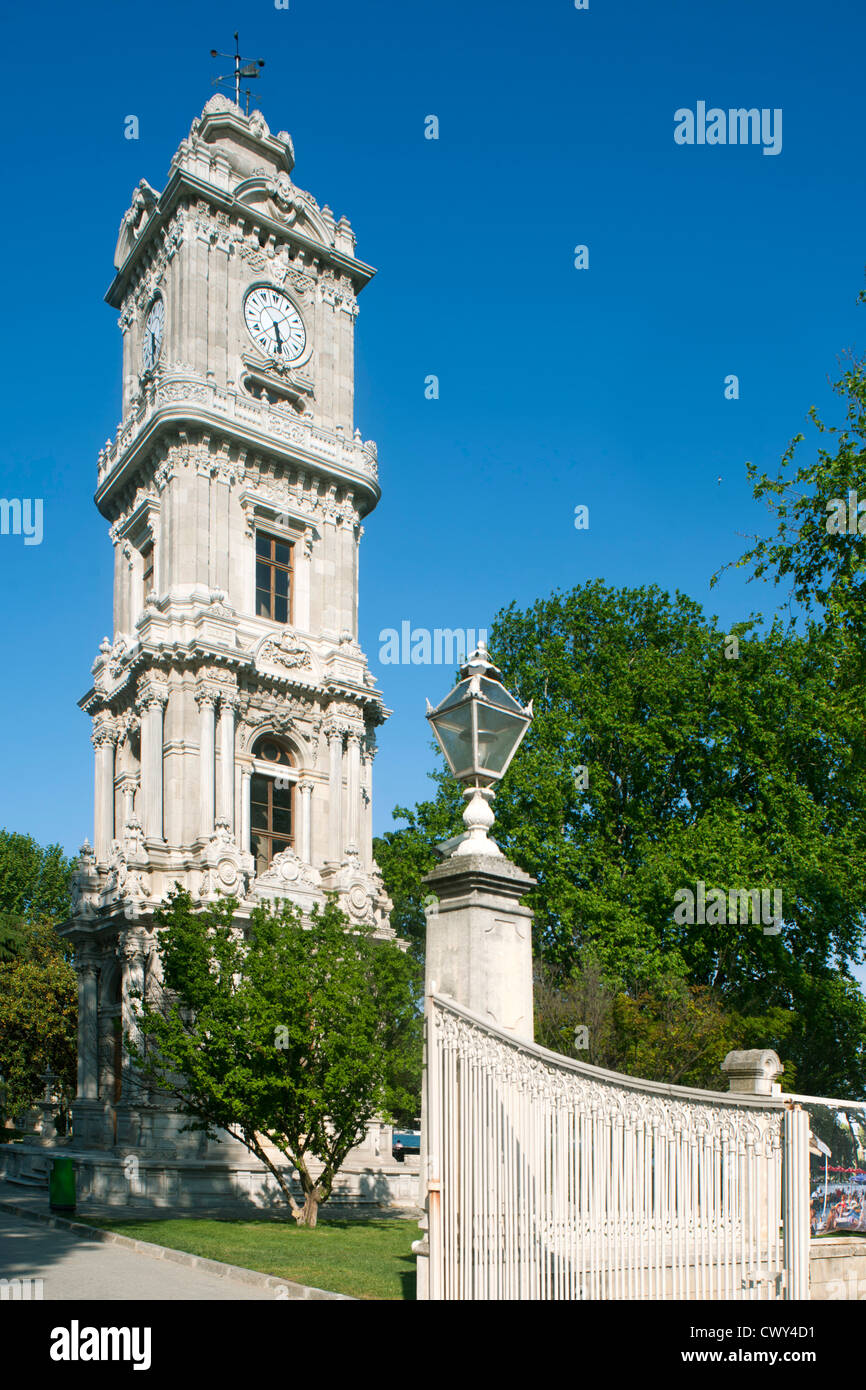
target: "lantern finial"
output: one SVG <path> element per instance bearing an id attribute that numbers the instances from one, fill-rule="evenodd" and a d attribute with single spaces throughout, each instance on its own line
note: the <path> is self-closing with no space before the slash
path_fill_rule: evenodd
<path id="1" fill-rule="evenodd" d="M 452 773 L 464 786 L 464 795 L 468 803 L 462 815 L 468 831 L 458 839 L 454 854 L 500 854 L 500 850 L 486 834 L 495 819 L 489 804 L 493 797 L 492 786 L 503 777 L 532 719 L 532 706 L 522 707 L 501 683 L 501 671 L 490 661 L 486 646 L 482 641 L 460 668 L 461 680 L 436 708 L 431 708 L 429 701 L 427 715 Z"/>

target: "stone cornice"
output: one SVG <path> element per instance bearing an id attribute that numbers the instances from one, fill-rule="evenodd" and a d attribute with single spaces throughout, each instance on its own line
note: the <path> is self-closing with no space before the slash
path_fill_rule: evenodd
<path id="1" fill-rule="evenodd" d="M 279 456 L 281 462 L 288 460 L 312 474 L 324 476 L 357 489 L 360 515 L 365 517 L 377 504 L 382 493 L 377 480 L 378 464 L 372 440 L 365 443 L 277 414 L 274 408 L 232 393 L 219 392 L 212 385 L 189 378 L 172 383 L 163 378 L 138 418 L 130 421 L 100 454 L 99 485 L 95 495 L 96 506 L 110 520 L 114 519 L 110 499 L 131 479 L 161 435 L 169 428 L 202 429 L 218 447 L 220 443 L 246 445 L 248 451 Z M 173 386 L 178 390 L 179 399 L 167 399 Z"/>
<path id="2" fill-rule="evenodd" d="M 122 308 L 124 297 L 140 261 L 154 245 L 158 248 L 160 244 L 158 235 L 165 227 L 178 204 L 185 199 L 204 199 L 212 206 L 268 232 L 276 238 L 294 245 L 311 256 L 349 276 L 359 292 L 376 274 L 375 268 L 337 249 L 308 236 L 272 218 L 260 208 L 240 201 L 230 192 L 223 190 L 183 169 L 175 168 L 160 196 L 154 211 L 105 294 L 105 301 L 118 310 Z"/>
<path id="3" fill-rule="evenodd" d="M 133 654 L 119 680 L 109 688 L 94 685 L 77 703 L 86 714 L 127 706 L 135 692 L 136 680 L 153 672 L 163 683 L 171 670 L 200 674 L 203 667 L 218 667 L 221 671 L 241 678 L 246 672 L 254 675 L 256 687 L 281 698 L 287 695 L 330 703 L 341 701 L 358 707 L 367 719 L 376 724 L 384 723 L 391 713 L 378 691 L 328 679 L 322 682 L 305 678 L 303 673 L 287 669 L 283 672 L 256 668 L 253 651 L 219 649 L 197 640 L 184 644 L 158 645 L 145 643 Z"/>

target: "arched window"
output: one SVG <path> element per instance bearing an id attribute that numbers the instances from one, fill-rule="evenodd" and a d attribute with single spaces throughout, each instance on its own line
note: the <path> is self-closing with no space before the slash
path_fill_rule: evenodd
<path id="1" fill-rule="evenodd" d="M 290 768 L 294 768 L 294 761 L 288 748 L 279 740 L 270 735 L 263 735 L 252 749 L 255 765 L 251 779 L 250 794 L 251 853 L 255 860 L 257 876 L 267 870 L 276 854 L 294 846 L 294 828 L 293 805 L 294 779 L 287 775 Z"/>

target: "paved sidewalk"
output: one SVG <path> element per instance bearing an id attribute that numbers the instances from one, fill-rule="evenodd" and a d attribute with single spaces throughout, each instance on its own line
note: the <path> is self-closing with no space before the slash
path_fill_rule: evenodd
<path id="1" fill-rule="evenodd" d="M 355 1301 L 350 1297 L 132 1238 L 111 1231 L 93 1230 L 78 1222 L 50 1213 L 46 1192 L 0 1181 L 0 1279 L 43 1279 L 43 1300 L 258 1300 Z"/>
<path id="2" fill-rule="evenodd" d="M 245 1300 L 274 1301 L 278 1297 L 273 1288 L 257 1287 L 216 1275 L 203 1269 L 156 1258 L 117 1245 L 98 1241 L 21 1216 L 0 1210 L 0 1278 L 42 1278 L 44 1300 L 111 1300 L 115 1301 L 186 1300 Z"/>

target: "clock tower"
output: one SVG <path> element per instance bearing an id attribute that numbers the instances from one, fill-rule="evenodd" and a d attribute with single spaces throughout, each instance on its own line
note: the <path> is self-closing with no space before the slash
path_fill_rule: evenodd
<path id="1" fill-rule="evenodd" d="M 114 631 L 102 642 L 82 707 L 92 720 L 95 755 L 95 840 L 82 849 L 73 891 L 74 914 L 63 930 L 75 944 L 80 1009 L 75 1144 L 202 1160 L 215 1156 L 200 1135 L 183 1135 L 171 1107 L 138 1088 L 119 1039 L 135 1026 L 129 1002 L 158 972 L 153 914 L 176 883 L 201 907 L 232 895 L 242 921 L 258 902 L 288 898 L 308 910 L 332 890 L 351 919 L 389 937 L 388 903 L 372 853 L 371 780 L 377 728 L 388 715 L 358 641 L 358 561 L 363 519 L 380 499 L 376 447 L 353 426 L 353 353 L 357 298 L 375 271 L 357 258 L 351 225 L 294 183 L 292 138 L 216 94 L 176 151 L 162 193 L 141 182 L 122 221 L 107 301 L 119 314 L 123 353 L 122 422 L 99 454 L 96 504 L 108 523 L 114 550 Z"/>

